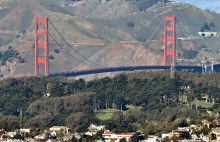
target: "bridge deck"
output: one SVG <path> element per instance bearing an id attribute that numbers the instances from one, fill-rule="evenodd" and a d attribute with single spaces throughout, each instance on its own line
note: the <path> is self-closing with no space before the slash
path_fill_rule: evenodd
<path id="1" fill-rule="evenodd" d="M 133 71 L 150 70 L 168 70 L 172 67 L 168 66 L 131 66 L 127 67 L 114 67 L 110 68 L 94 69 L 90 70 L 74 71 L 66 72 L 56 73 L 50 74 L 51 77 L 58 76 L 64 76 L 68 77 L 75 76 L 85 75 L 94 74 L 102 73 L 113 72 L 120 72 Z M 203 67 L 201 66 L 176 66 L 176 70 L 179 71 L 195 72 L 202 73 L 203 71 Z M 216 72 L 220 72 L 220 65 L 216 65 L 215 64 L 214 69 Z M 209 72 L 209 70 L 208 70 L 205 72 Z M 211 69 L 211 66 L 208 67 Z"/>

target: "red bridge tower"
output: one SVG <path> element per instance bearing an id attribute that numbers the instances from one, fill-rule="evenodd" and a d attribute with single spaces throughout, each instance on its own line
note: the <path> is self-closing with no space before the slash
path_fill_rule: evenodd
<path id="1" fill-rule="evenodd" d="M 170 16 L 172 17 L 166 16 L 165 15 L 164 24 L 164 66 L 167 66 L 168 64 L 168 57 L 171 56 L 172 58 L 173 65 L 175 68 L 176 64 L 176 16 Z"/>
<path id="2" fill-rule="evenodd" d="M 45 75 L 47 78 L 49 74 L 49 58 L 48 60 L 49 54 L 49 48 L 48 39 L 49 41 L 48 34 L 48 17 L 46 18 L 42 18 L 36 17 L 36 29 L 35 46 L 35 76 L 39 76 L 39 65 L 42 64 L 44 65 Z M 39 57 L 39 49 L 42 49 L 40 48 L 44 49 L 45 53 L 44 57 Z M 42 24 L 44 28 L 45 29 L 39 29 L 39 24 Z"/>

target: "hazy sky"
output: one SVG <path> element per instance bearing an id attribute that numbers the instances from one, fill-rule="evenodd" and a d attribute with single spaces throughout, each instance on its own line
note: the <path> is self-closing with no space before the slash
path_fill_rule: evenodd
<path id="1" fill-rule="evenodd" d="M 220 13 L 220 0 L 178 0 L 176 1 L 189 3 L 203 9 L 207 9 L 214 10 L 216 12 Z"/>

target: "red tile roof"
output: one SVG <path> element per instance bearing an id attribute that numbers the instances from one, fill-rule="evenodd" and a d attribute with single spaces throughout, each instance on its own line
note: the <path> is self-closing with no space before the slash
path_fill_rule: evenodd
<path id="1" fill-rule="evenodd" d="M 111 132 L 104 132 L 104 134 L 115 134 L 117 133 Z"/>

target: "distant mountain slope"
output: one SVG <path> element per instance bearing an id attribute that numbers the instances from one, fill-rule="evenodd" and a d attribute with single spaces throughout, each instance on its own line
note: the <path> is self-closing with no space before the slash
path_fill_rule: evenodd
<path id="1" fill-rule="evenodd" d="M 215 12 L 220 13 L 220 1 L 218 0 L 178 0 L 181 2 L 189 3 L 205 10 L 208 9 Z"/>
<path id="2" fill-rule="evenodd" d="M 158 32 L 147 45 L 145 43 L 150 37 L 163 20 L 165 15 L 176 15 L 178 22 L 182 30 L 177 26 L 177 34 L 178 38 L 183 38 L 182 32 L 189 38 L 191 47 L 179 40 L 185 49 L 191 48 L 199 54 L 196 56 L 202 60 L 212 58 L 220 59 L 220 45 L 218 37 L 212 38 L 200 39 L 192 42 L 190 39 L 196 35 L 206 23 L 214 23 L 216 26 L 211 30 L 219 32 L 220 15 L 208 12 L 187 4 L 168 3 L 166 4 L 159 2 L 159 0 L 111 0 L 106 2 L 95 0 L 69 1 L 57 0 L 10 0 L 6 1 L 0 1 L 0 30 L 0 51 L 6 51 L 11 47 L 16 50 L 19 48 L 25 48 L 20 53 L 22 56 L 28 47 L 26 40 L 33 40 L 34 36 L 34 21 L 36 16 L 43 17 L 48 16 L 61 34 L 68 41 L 72 42 L 82 40 L 103 40 L 106 44 L 100 46 L 90 45 L 88 41 L 86 45 L 73 45 L 73 48 L 87 58 L 100 64 L 116 66 L 141 65 L 157 65 L 162 63 L 161 55 L 163 52 L 163 23 Z M 58 45 L 50 45 L 52 58 L 50 61 L 52 65 L 57 64 L 63 64 L 60 59 L 68 61 L 68 66 L 62 67 L 63 71 L 71 69 L 85 69 L 90 67 L 77 61 L 64 54 Z M 26 68 L 33 69 L 34 61 L 34 55 L 32 51 L 25 60 L 25 63 L 15 72 L 20 74 L 29 73 Z M 86 62 L 67 46 L 63 45 L 69 53 Z M 178 58 L 182 58 L 183 51 L 178 44 Z M 60 50 L 59 54 L 54 52 L 55 48 Z M 50 26 L 50 31 L 53 35 L 55 33 Z M 111 54 L 112 58 L 109 53 L 114 53 L 114 49 L 118 54 Z M 62 42 L 61 38 L 57 38 L 58 41 Z M 152 50 L 145 49 L 154 47 Z M 57 70 L 53 68 L 55 73 Z M 55 36 L 58 37 L 57 33 Z"/>

